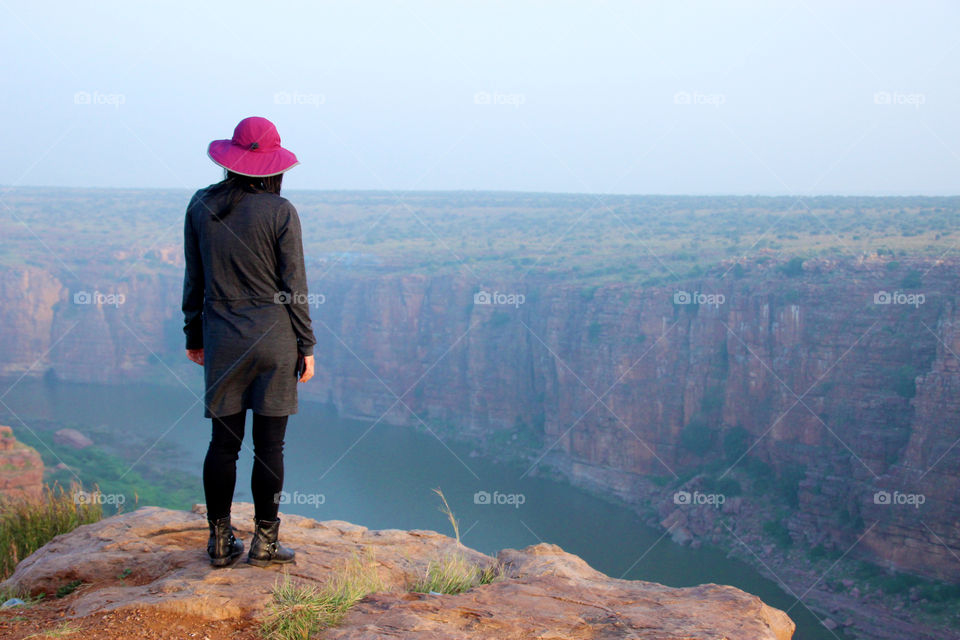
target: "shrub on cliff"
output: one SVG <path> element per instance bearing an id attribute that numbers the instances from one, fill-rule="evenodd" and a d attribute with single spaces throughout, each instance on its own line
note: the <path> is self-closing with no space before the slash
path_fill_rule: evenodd
<path id="1" fill-rule="evenodd" d="M 799 257 L 794 257 L 779 267 L 778 270 L 788 277 L 795 277 L 803 274 L 803 259 Z"/>
<path id="2" fill-rule="evenodd" d="M 680 445 L 686 450 L 698 456 L 702 456 L 708 452 L 712 447 L 714 430 L 709 426 L 704 418 L 698 415 L 693 418 L 682 430 L 680 436 Z"/>
<path id="3" fill-rule="evenodd" d="M 794 543 L 788 529 L 780 520 L 774 520 L 763 523 L 763 529 L 764 533 L 773 539 L 777 546 L 783 549 L 791 546 Z"/>
<path id="4" fill-rule="evenodd" d="M 82 493 L 80 485 L 73 484 L 68 491 L 59 485 L 45 488 L 44 495 L 38 499 L 21 498 L 3 500 L 0 511 L 0 579 L 6 579 L 14 570 L 18 563 L 56 536 L 71 531 L 80 525 L 99 521 L 102 516 L 102 505 L 96 500 L 74 500 Z"/>
<path id="5" fill-rule="evenodd" d="M 723 449 L 726 460 L 733 463 L 740 461 L 741 457 L 746 454 L 753 441 L 753 436 L 749 431 L 741 426 L 738 425 L 731 428 L 724 433 L 723 440 Z"/>
<path id="6" fill-rule="evenodd" d="M 916 383 L 917 371 L 912 365 L 903 365 L 894 371 L 893 387 L 894 391 L 900 396 L 904 398 L 913 398 L 916 394 Z"/>
<path id="7" fill-rule="evenodd" d="M 784 501 L 793 509 L 797 509 L 799 505 L 799 497 L 800 483 L 806 476 L 806 466 L 801 464 L 793 463 L 788 463 L 783 465 L 778 474 L 774 487 Z"/>
<path id="8" fill-rule="evenodd" d="M 919 271 L 914 269 L 907 272 L 902 279 L 899 286 L 904 289 L 919 289 L 922 285 L 922 278 L 923 274 Z"/>
<path id="9" fill-rule="evenodd" d="M 742 487 L 739 481 L 732 477 L 728 476 L 720 478 L 716 478 L 709 476 L 705 476 L 702 481 L 702 487 L 704 491 L 723 495 L 728 498 L 738 496 L 742 494 Z"/>

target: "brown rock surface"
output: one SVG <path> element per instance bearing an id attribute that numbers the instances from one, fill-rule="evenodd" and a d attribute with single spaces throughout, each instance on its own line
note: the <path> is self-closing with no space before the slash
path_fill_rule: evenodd
<path id="1" fill-rule="evenodd" d="M 13 449 L 15 445 L 15 440 L 10 426 L 0 425 L 0 451 L 8 451 Z"/>
<path id="2" fill-rule="evenodd" d="M 647 582 L 611 579 L 555 545 L 541 544 L 520 550 L 506 549 L 497 554 L 505 569 L 505 579 L 455 595 L 427 595 L 407 592 L 409 581 L 439 555 L 459 549 L 453 539 L 432 531 L 373 530 L 341 521 L 320 522 L 293 515 L 283 516 L 282 539 L 298 551 L 298 563 L 288 569 L 293 578 L 321 583 L 333 568 L 362 549 L 372 553 L 384 590 L 366 597 L 352 609 L 341 626 L 325 633 L 325 637 L 342 639 L 415 637 L 427 639 L 480 638 L 613 638 L 789 640 L 795 626 L 784 613 L 735 588 L 715 585 L 678 589 Z M 178 615 L 198 620 L 256 619 L 269 599 L 271 589 L 281 570 L 262 570 L 242 563 L 217 571 L 207 565 L 204 548 L 208 528 L 200 506 L 190 513 L 147 506 L 132 513 L 118 515 L 60 536 L 21 563 L 12 577 L 3 585 L 50 593 L 75 579 L 88 583 L 72 595 L 67 618 L 105 619 L 107 612 Z M 235 526 L 248 545 L 251 534 L 252 504 L 234 505 Z M 465 547 L 459 548 L 471 561 L 484 565 L 495 559 Z"/>
<path id="3" fill-rule="evenodd" d="M 36 498 L 42 495 L 43 489 L 43 477 L 44 465 L 41 457 L 35 449 L 17 441 L 14 436 L 11 427 L 0 425 L 0 497 L 15 498 L 27 497 Z"/>
<path id="4" fill-rule="evenodd" d="M 326 639 L 351 640 L 397 638 L 397 629 L 424 640 L 452 640 L 457 638 L 566 640 L 611 638 L 674 639 L 740 638 L 789 640 L 795 627 L 786 614 L 733 587 L 710 584 L 677 590 L 654 583 L 613 579 L 589 567 L 580 557 L 565 552 L 557 546 L 543 543 L 520 550 L 506 549 L 497 554 L 505 566 L 506 579 L 456 595 L 431 596 L 409 593 L 375 593 L 352 609 L 345 626 L 325 633 Z"/>

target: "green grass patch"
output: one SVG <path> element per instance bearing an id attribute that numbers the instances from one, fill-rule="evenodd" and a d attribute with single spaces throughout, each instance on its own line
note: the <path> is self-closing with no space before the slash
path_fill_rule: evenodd
<path id="1" fill-rule="evenodd" d="M 35 638 L 56 638 L 67 637 L 81 631 L 81 627 L 76 622 L 65 621 L 47 631 L 38 632 L 38 633 L 25 636 L 24 640 Z"/>
<path id="2" fill-rule="evenodd" d="M 95 501 L 82 501 L 78 503 L 74 498 L 82 488 L 75 483 L 68 490 L 56 484 L 46 488 L 43 496 L 39 499 L 10 499 L 3 501 L 0 511 L 0 580 L 10 576 L 18 563 L 56 536 L 71 531 L 80 525 L 99 521 L 102 516 L 102 507 Z"/>
<path id="3" fill-rule="evenodd" d="M 327 582 L 320 586 L 295 581 L 285 572 L 273 587 L 271 601 L 267 606 L 260 630 L 262 637 L 268 640 L 304 640 L 325 629 L 338 625 L 351 607 L 366 595 L 384 588 L 376 570 L 376 562 L 371 552 L 354 555 L 331 572 Z"/>
<path id="4" fill-rule="evenodd" d="M 25 589 L 17 585 L 9 585 L 0 589 L 0 604 L 10 599 L 17 598 L 23 600 L 25 604 L 20 606 L 29 606 L 38 602 L 44 599 L 46 594 L 41 592 L 34 596 Z"/>
<path id="5" fill-rule="evenodd" d="M 56 592 L 56 597 L 61 598 L 65 597 L 71 594 L 78 588 L 83 584 L 81 580 L 74 580 L 59 587 Z"/>
<path id="6" fill-rule="evenodd" d="M 502 567 L 498 564 L 487 566 L 478 565 L 468 560 L 462 553 L 455 552 L 443 556 L 428 563 L 426 570 L 414 582 L 410 589 L 415 592 L 426 593 L 433 592 L 447 594 L 457 594 L 477 586 L 494 582 L 502 577 Z"/>

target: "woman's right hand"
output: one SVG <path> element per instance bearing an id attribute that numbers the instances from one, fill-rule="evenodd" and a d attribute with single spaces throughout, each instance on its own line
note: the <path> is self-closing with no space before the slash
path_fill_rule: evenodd
<path id="1" fill-rule="evenodd" d="M 298 382 L 304 383 L 311 379 L 314 375 L 315 367 L 315 359 L 313 355 L 308 356 L 304 356 L 304 370 Z"/>

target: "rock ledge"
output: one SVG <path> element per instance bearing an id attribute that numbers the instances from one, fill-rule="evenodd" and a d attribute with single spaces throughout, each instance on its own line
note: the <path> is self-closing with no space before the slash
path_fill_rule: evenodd
<path id="1" fill-rule="evenodd" d="M 608 638 L 709 640 L 790 640 L 796 627 L 785 613 L 734 587 L 710 584 L 689 588 L 670 588 L 655 583 L 613 579 L 589 567 L 586 562 L 552 544 L 539 544 L 520 550 L 504 549 L 494 558 L 462 546 L 458 549 L 478 564 L 504 563 L 505 578 L 457 595 L 425 595 L 405 591 L 411 577 L 423 571 L 432 559 L 459 548 L 455 540 L 431 530 L 372 530 L 342 521 L 319 522 L 295 515 L 284 515 L 281 533 L 284 542 L 298 551 L 298 562 L 288 570 L 295 579 L 317 583 L 354 552 L 371 551 L 386 590 L 368 596 L 352 609 L 340 627 L 326 631 L 322 637 L 342 640 L 411 637 L 422 639 L 595 639 Z M 51 594 L 64 584 L 78 580 L 86 584 L 73 595 L 69 616 L 82 617 L 123 610 L 154 611 L 210 620 L 255 619 L 261 614 L 281 569 L 258 569 L 240 562 L 228 569 L 210 569 L 205 554 L 207 527 L 202 506 L 188 512 L 148 507 L 118 515 L 58 537 L 23 561 L 5 585 Z M 234 504 L 234 524 L 248 547 L 252 533 L 252 504 Z"/>

